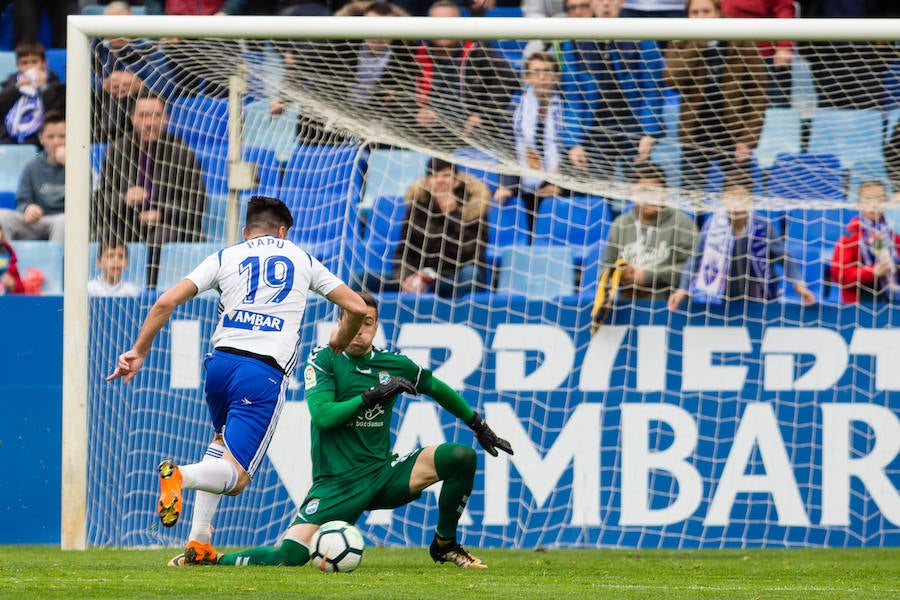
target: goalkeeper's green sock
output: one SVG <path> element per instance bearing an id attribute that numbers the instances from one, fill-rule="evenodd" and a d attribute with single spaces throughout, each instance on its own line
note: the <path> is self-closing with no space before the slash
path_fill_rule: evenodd
<path id="1" fill-rule="evenodd" d="M 309 561 L 309 550 L 304 544 L 286 537 L 278 548 L 266 547 L 259 547 L 221 555 L 218 565 L 225 565 L 244 566 L 251 565 L 278 566 L 300 566 Z"/>
<path id="2" fill-rule="evenodd" d="M 455 538 L 458 522 L 464 510 L 472 490 L 477 463 L 477 457 L 475 452 L 471 447 L 454 443 L 443 443 L 436 448 L 434 456 L 435 468 L 439 478 L 443 483 L 438 502 L 439 512 L 436 530 L 439 536 L 446 538 Z"/>

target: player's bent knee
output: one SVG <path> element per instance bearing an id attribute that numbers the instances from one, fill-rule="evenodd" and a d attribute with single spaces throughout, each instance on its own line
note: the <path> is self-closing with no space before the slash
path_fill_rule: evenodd
<path id="1" fill-rule="evenodd" d="M 241 493 L 251 481 L 249 477 L 245 472 L 241 472 L 239 476 L 236 484 L 234 488 L 224 495 L 235 496 Z"/>
<path id="2" fill-rule="evenodd" d="M 464 475 L 474 477 L 477 467 L 477 455 L 474 449 L 469 446 L 455 443 L 445 443 L 438 446 L 435 452 L 435 466 L 438 474 L 441 479 L 445 479 L 449 476 L 456 475 Z"/>

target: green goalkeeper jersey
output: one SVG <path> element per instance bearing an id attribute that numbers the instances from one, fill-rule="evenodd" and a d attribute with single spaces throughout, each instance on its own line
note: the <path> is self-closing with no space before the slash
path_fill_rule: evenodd
<path id="1" fill-rule="evenodd" d="M 364 356 L 355 357 L 345 352 L 337 355 L 325 346 L 313 350 L 306 362 L 304 373 L 306 397 L 311 417 L 311 444 L 312 474 L 314 482 L 337 477 L 364 477 L 376 472 L 392 459 L 390 428 L 394 399 L 367 409 L 362 408 L 361 393 L 393 376 L 403 377 L 414 383 L 418 392 L 429 395 L 458 418 L 468 421 L 473 416 L 473 410 L 461 396 L 403 354 L 374 348 Z"/>

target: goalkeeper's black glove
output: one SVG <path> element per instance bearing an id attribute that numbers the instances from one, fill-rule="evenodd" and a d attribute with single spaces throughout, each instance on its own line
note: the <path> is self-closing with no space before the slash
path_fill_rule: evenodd
<path id="1" fill-rule="evenodd" d="M 480 445 L 489 453 L 493 456 L 498 456 L 498 449 L 503 451 L 513 456 L 514 453 L 509 442 L 503 438 L 499 438 L 476 411 L 473 416 L 466 424 L 473 430 Z"/>
<path id="2" fill-rule="evenodd" d="M 413 394 L 418 393 L 412 382 L 402 377 L 390 377 L 385 381 L 368 389 L 361 394 L 363 408 L 370 408 L 377 404 L 382 403 L 392 398 L 402 392 Z"/>

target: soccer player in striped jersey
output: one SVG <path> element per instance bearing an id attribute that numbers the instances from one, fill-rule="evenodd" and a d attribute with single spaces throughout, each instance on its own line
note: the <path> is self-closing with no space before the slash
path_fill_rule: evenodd
<path id="1" fill-rule="evenodd" d="M 221 555 L 218 565 L 304 565 L 309 559 L 309 542 L 314 532 L 327 521 L 340 520 L 355 523 L 365 510 L 400 507 L 418 498 L 424 489 L 439 481 L 443 482 L 438 501 L 438 518 L 435 535 L 430 547 L 430 556 L 436 562 L 448 562 L 459 567 L 487 568 L 483 562 L 466 551 L 456 539 L 456 528 L 472 489 L 477 463 L 476 453 L 471 447 L 453 442 L 417 449 L 402 458 L 392 454 L 390 428 L 393 406 L 399 393 L 426 394 L 455 416 L 467 423 L 484 449 L 495 457 L 499 450 L 513 454 L 509 442 L 497 436 L 461 396 L 446 384 L 402 354 L 373 347 L 378 311 L 375 299 L 370 294 L 360 293 L 367 306 L 364 322 L 353 340 L 342 353 L 331 347 L 319 347 L 312 352 L 304 369 L 306 397 L 311 417 L 312 486 L 278 548 L 262 547 Z M 350 316 L 344 312 L 341 323 Z"/>
<path id="2" fill-rule="evenodd" d="M 127 384 L 140 369 L 157 334 L 168 321 L 176 307 L 205 291 L 214 289 L 220 292 L 220 319 L 211 339 L 213 350 L 206 357 L 206 399 L 215 433 L 201 462 L 180 466 L 168 458 L 158 465 L 161 491 L 158 509 L 163 526 L 173 527 L 182 513 L 183 489 L 196 489 L 190 538 L 184 553 L 172 559 L 169 565 L 215 563 L 218 557 L 210 542 L 211 523 L 221 495 L 237 495 L 247 486 L 264 457 L 280 414 L 289 378 L 297 360 L 300 328 L 310 289 L 341 307 L 343 318 L 329 341 L 330 350 L 340 354 L 355 337 L 367 309 L 362 299 L 316 259 L 285 238 L 294 220 L 287 206 L 278 199 L 256 196 L 248 204 L 242 242 L 225 248 L 209 256 L 187 276 L 160 295 L 146 317 L 133 347 L 119 356 L 115 370 L 107 377 L 107 382 L 122 377 Z"/>

